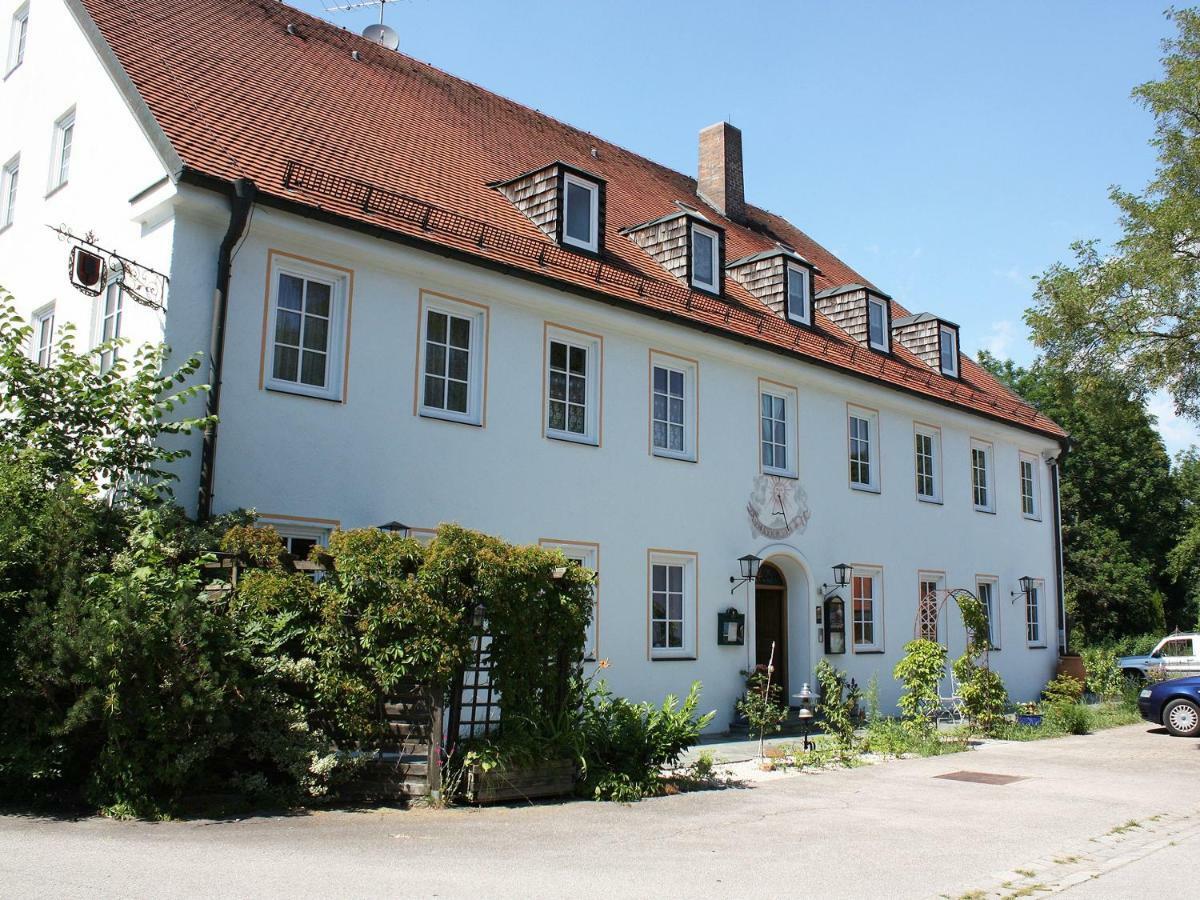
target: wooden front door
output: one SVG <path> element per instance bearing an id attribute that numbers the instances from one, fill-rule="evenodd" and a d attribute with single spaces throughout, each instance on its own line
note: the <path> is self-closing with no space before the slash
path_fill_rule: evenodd
<path id="1" fill-rule="evenodd" d="M 780 685 L 779 699 L 786 704 L 790 704 L 789 687 L 787 672 L 787 601 L 786 584 L 779 570 L 769 564 L 763 563 L 760 568 L 755 587 L 755 629 L 756 665 L 766 666 L 771 658 L 774 644 L 774 672 L 771 683 Z"/>

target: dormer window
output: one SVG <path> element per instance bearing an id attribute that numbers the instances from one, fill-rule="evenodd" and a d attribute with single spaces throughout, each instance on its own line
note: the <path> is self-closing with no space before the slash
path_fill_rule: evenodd
<path id="1" fill-rule="evenodd" d="M 489 186 L 504 194 L 517 210 L 527 217 L 535 226 L 560 247 L 602 256 L 604 249 L 605 214 L 604 210 L 605 182 L 602 177 L 563 162 L 557 161 L 504 181 L 491 182 Z"/>
<path id="2" fill-rule="evenodd" d="M 789 263 L 786 268 L 787 276 L 787 319 L 797 323 L 807 325 L 811 325 L 811 274 L 809 270 L 800 266 Z"/>
<path id="3" fill-rule="evenodd" d="M 599 187 L 596 183 L 587 181 L 567 171 L 564 175 L 564 186 L 563 199 L 564 205 L 562 242 L 594 253 L 599 250 Z"/>
<path id="4" fill-rule="evenodd" d="M 693 287 L 715 294 L 720 293 L 719 277 L 720 267 L 719 253 L 720 249 L 720 240 L 717 232 L 693 222 L 690 231 L 691 255 L 690 282 Z"/>
<path id="5" fill-rule="evenodd" d="M 874 297 L 868 297 L 868 343 L 871 348 L 883 352 L 889 352 L 888 315 L 887 304 L 885 300 Z"/>
<path id="6" fill-rule="evenodd" d="M 958 377 L 959 372 L 957 331 L 953 328 L 945 325 L 940 325 L 939 332 L 940 367 L 942 373 L 950 377 Z"/>

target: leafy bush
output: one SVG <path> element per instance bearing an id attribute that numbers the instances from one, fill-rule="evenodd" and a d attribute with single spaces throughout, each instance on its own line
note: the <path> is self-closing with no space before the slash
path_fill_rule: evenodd
<path id="1" fill-rule="evenodd" d="M 759 665 L 751 672 L 742 672 L 746 679 L 746 690 L 742 697 L 737 701 L 736 708 L 746 719 L 752 732 L 757 733 L 760 739 L 767 731 L 779 731 L 788 713 L 788 709 L 782 700 L 782 688 L 772 680 L 773 672 L 768 672 L 767 667 Z"/>
<path id="2" fill-rule="evenodd" d="M 903 683 L 903 691 L 898 703 L 905 721 L 909 728 L 921 733 L 931 733 L 934 728 L 933 714 L 939 706 L 938 685 L 944 673 L 947 654 L 946 646 L 924 639 L 917 639 L 907 643 L 903 648 L 905 655 L 894 667 L 894 676 Z"/>
<path id="3" fill-rule="evenodd" d="M 823 658 L 817 665 L 815 672 L 820 689 L 820 694 L 817 712 L 821 719 L 825 730 L 844 761 L 859 751 L 860 745 L 855 733 L 860 693 L 855 682 L 849 680 L 846 673 L 837 669 Z"/>
<path id="4" fill-rule="evenodd" d="M 658 793 L 661 788 L 659 776 L 663 767 L 676 765 L 681 755 L 698 742 L 701 732 L 713 719 L 715 711 L 697 717 L 701 684 L 694 681 L 682 705 L 677 706 L 677 697 L 668 696 L 660 707 L 614 697 L 602 681 L 588 689 L 586 700 L 582 707 L 582 731 L 586 765 L 584 790 L 595 799 L 629 802 Z"/>
<path id="5" fill-rule="evenodd" d="M 1007 692 L 1000 676 L 989 668 L 972 663 L 965 655 L 954 663 L 955 676 L 959 683 L 959 693 L 963 702 L 963 710 L 971 725 L 986 734 L 993 732 L 1002 720 L 1009 701 Z"/>
<path id="6" fill-rule="evenodd" d="M 1077 702 L 1061 702 L 1051 704 L 1045 709 L 1046 725 L 1053 730 L 1069 734 L 1080 735 L 1091 733 L 1093 726 L 1093 717 L 1091 712 L 1084 704 Z"/>
<path id="7" fill-rule="evenodd" d="M 1110 700 L 1120 696 L 1124 689 L 1125 679 L 1117 663 L 1117 654 L 1114 648 L 1101 646 L 1085 648 L 1081 651 L 1081 655 L 1086 675 L 1086 686 L 1088 691 L 1103 700 Z"/>

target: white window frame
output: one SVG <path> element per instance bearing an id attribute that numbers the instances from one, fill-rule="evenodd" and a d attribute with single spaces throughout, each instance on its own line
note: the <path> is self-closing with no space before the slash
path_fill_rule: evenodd
<path id="1" fill-rule="evenodd" d="M 1043 648 L 1047 646 L 1045 635 L 1046 627 L 1042 598 L 1045 591 L 1045 581 L 1041 579 L 1035 579 L 1029 593 L 1025 598 L 1026 645 L 1031 648 Z M 1030 614 L 1031 610 L 1035 614 L 1036 621 L 1031 620 Z M 1033 631 L 1036 626 L 1036 635 Z"/>
<path id="2" fill-rule="evenodd" d="M 599 220 L 600 190 L 599 185 L 568 172 L 564 172 L 562 212 L 562 240 L 565 244 L 596 253 L 599 249 Z M 589 192 L 591 241 L 582 241 L 568 234 L 567 228 L 570 185 L 583 188 Z"/>
<path id="3" fill-rule="evenodd" d="M 319 546 L 328 547 L 329 542 L 334 526 L 308 525 L 287 520 L 277 520 L 267 517 L 259 519 L 259 524 L 274 529 L 279 537 L 283 541 L 286 551 L 298 560 L 307 560 L 307 554 L 296 554 L 292 543 L 294 539 L 314 541 Z M 309 572 L 311 578 L 315 581 L 320 581 L 326 573 L 320 570 Z"/>
<path id="4" fill-rule="evenodd" d="M 848 593 L 849 597 L 851 642 L 853 653 L 870 653 L 883 652 L 885 644 L 884 637 L 883 574 L 882 567 L 855 564 L 852 568 Z M 858 633 L 859 618 L 856 603 L 856 592 L 858 585 L 856 579 L 862 578 L 871 581 L 871 641 L 860 641 Z"/>
<path id="5" fill-rule="evenodd" d="M 32 329 L 30 353 L 31 358 L 40 365 L 47 368 L 53 363 L 54 353 L 55 327 L 55 304 L 51 303 L 42 307 L 33 313 L 30 320 Z"/>
<path id="6" fill-rule="evenodd" d="M 651 454 L 658 457 L 694 462 L 698 460 L 698 365 L 695 361 L 654 350 L 650 352 L 649 381 L 649 406 L 648 411 L 649 433 L 649 443 Z M 665 421 L 656 419 L 655 408 L 656 388 L 654 374 L 656 367 L 681 373 L 683 377 L 683 451 L 656 446 L 654 436 L 655 421 Z"/>
<path id="7" fill-rule="evenodd" d="M 73 107 L 55 121 L 52 142 L 51 164 L 47 193 L 53 193 L 68 183 L 75 141 L 76 109 Z"/>
<path id="8" fill-rule="evenodd" d="M 985 613 L 988 617 L 989 633 L 989 645 L 991 651 L 1000 651 L 1002 646 L 1001 639 L 1002 632 L 1001 623 L 1001 613 L 998 595 L 998 589 L 999 579 L 993 576 L 976 575 L 976 596 L 985 607 Z M 990 603 L 984 599 L 984 593 L 982 589 L 985 585 L 989 587 Z"/>
<path id="9" fill-rule="evenodd" d="M 545 357 L 543 394 L 544 408 L 543 419 L 544 433 L 547 438 L 591 445 L 600 445 L 600 410 L 602 399 L 602 363 L 603 341 L 601 336 L 546 323 L 544 350 Z M 552 343 L 559 343 L 586 353 L 586 360 L 583 376 L 585 380 L 584 411 L 584 432 L 580 433 L 550 427 L 551 404 L 556 402 L 550 395 L 554 370 L 551 349 Z"/>
<path id="10" fill-rule="evenodd" d="M 719 294 L 721 274 L 720 263 L 720 234 L 715 230 L 693 222 L 690 224 L 688 268 L 691 286 L 715 294 Z M 695 236 L 699 233 L 711 238 L 711 256 L 713 279 L 713 283 L 707 283 L 697 278 L 695 265 L 696 253 L 696 245 Z"/>
<path id="11" fill-rule="evenodd" d="M 847 405 L 847 458 L 849 483 L 852 489 L 870 493 L 880 493 L 880 454 L 879 415 L 877 411 L 852 405 Z M 855 437 L 853 423 L 855 419 L 866 420 L 868 427 L 868 436 L 867 443 L 869 480 L 856 482 L 854 474 L 854 461 L 853 454 L 857 438 Z"/>
<path id="12" fill-rule="evenodd" d="M 345 377 L 347 321 L 349 306 L 349 274 L 345 271 L 275 253 L 271 258 L 270 283 L 263 363 L 263 386 L 269 390 L 335 401 L 342 400 Z M 326 383 L 322 387 L 276 377 L 274 370 L 275 341 L 279 303 L 279 286 L 282 275 L 325 284 L 330 287 L 329 322 L 326 345 Z M 297 361 L 297 379 L 299 379 L 303 361 L 302 354 Z"/>
<path id="13" fill-rule="evenodd" d="M 890 348 L 889 321 L 889 306 L 886 300 L 868 295 L 867 300 L 867 337 L 869 346 L 873 349 L 883 352 L 889 352 Z M 876 307 L 880 310 L 881 322 L 881 331 L 882 341 L 877 342 L 871 334 L 871 313 L 872 307 Z"/>
<path id="14" fill-rule="evenodd" d="M 789 262 L 786 267 L 785 284 L 785 301 L 787 317 L 790 321 L 804 325 L 811 325 L 812 294 L 811 289 L 811 273 L 808 268 Z M 798 313 L 793 307 L 791 287 L 793 278 L 798 278 L 801 288 L 803 309 Z"/>
<path id="15" fill-rule="evenodd" d="M 942 487 L 941 428 L 914 421 L 914 489 L 918 500 L 926 503 L 941 504 L 943 500 Z M 933 491 L 928 494 L 922 493 L 921 489 L 920 454 L 917 444 L 917 437 L 929 438 L 930 448 L 930 464 L 933 472 L 929 475 Z"/>
<path id="16" fill-rule="evenodd" d="M 488 350 L 488 309 L 484 306 L 467 303 L 439 294 L 425 293 L 420 308 L 417 382 L 418 412 L 420 416 L 477 426 L 483 425 L 486 370 Z M 425 401 L 426 357 L 428 348 L 427 333 L 430 312 L 437 312 L 457 318 L 469 320 L 467 409 L 465 413 L 427 405 Z"/>
<path id="17" fill-rule="evenodd" d="M 30 9 L 28 1 L 16 9 L 12 17 L 10 31 L 5 78 L 23 63 L 27 46 Z"/>
<path id="18" fill-rule="evenodd" d="M 945 325 L 939 325 L 938 344 L 941 371 L 945 376 L 957 378 L 959 374 L 958 351 L 958 337 L 955 329 Z M 944 351 L 943 336 L 949 336 L 951 351 L 948 358 Z"/>
<path id="19" fill-rule="evenodd" d="M 995 514 L 995 469 L 993 457 L 993 445 L 989 442 L 972 438 L 970 442 L 969 460 L 970 466 L 970 482 L 972 505 L 976 511 L 991 514 Z M 979 492 L 977 488 L 976 475 L 978 468 L 976 464 L 976 453 L 981 453 L 984 464 L 982 470 L 984 477 L 982 486 L 985 492 L 985 503 L 979 504 Z"/>
<path id="20" fill-rule="evenodd" d="M 1021 511 L 1024 518 L 1033 521 L 1040 521 L 1042 517 L 1042 511 L 1040 477 L 1040 456 L 1022 451 L 1019 455 L 1018 472 L 1018 480 L 1021 504 Z M 1030 493 L 1026 496 L 1025 489 L 1025 468 L 1028 464 L 1030 471 Z M 1030 510 L 1026 508 L 1026 498 L 1030 501 Z"/>
<path id="21" fill-rule="evenodd" d="M 599 659 L 599 628 L 600 608 L 599 585 L 599 544 L 593 542 L 543 539 L 538 542 L 543 548 L 559 550 L 570 560 L 575 560 L 584 568 L 594 573 L 592 615 L 585 636 L 584 661 L 594 661 Z"/>
<path id="22" fill-rule="evenodd" d="M 0 171 L 0 230 L 6 229 L 15 222 L 16 203 L 20 182 L 20 153 L 8 160 Z"/>
<path id="23" fill-rule="evenodd" d="M 122 337 L 125 313 L 124 296 L 120 280 L 113 277 L 112 271 L 103 292 L 96 298 L 93 326 L 93 348 L 98 347 L 107 341 L 114 341 Z M 111 351 L 101 354 L 98 359 L 99 371 L 105 374 L 120 358 L 120 347 L 115 347 Z M 106 338 L 107 327 L 111 318 L 112 324 L 112 334 Z M 114 302 L 112 314 L 108 313 L 110 296 Z"/>
<path id="24" fill-rule="evenodd" d="M 758 453 L 761 471 L 766 474 L 790 478 L 798 478 L 797 442 L 798 422 L 798 393 L 795 388 L 760 378 L 759 383 L 757 417 Z M 768 443 L 763 434 L 763 430 L 766 419 L 763 407 L 766 397 L 782 401 L 784 417 L 783 421 L 785 466 L 767 465 L 764 459 L 764 444 Z M 772 439 L 771 446 L 780 446 Z"/>
<path id="25" fill-rule="evenodd" d="M 695 554 L 676 551 L 661 551 L 653 550 L 648 553 L 647 572 L 647 614 L 648 618 L 647 641 L 651 660 L 674 659 L 693 659 L 697 658 L 696 637 L 698 622 L 698 604 L 697 581 L 698 559 Z M 682 608 L 681 629 L 682 647 L 654 647 L 654 568 L 660 566 L 678 566 L 682 568 Z M 670 610 L 668 605 L 667 611 L 669 619 Z"/>

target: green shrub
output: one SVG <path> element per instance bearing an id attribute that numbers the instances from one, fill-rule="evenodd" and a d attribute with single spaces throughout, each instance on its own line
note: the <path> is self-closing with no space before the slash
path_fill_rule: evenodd
<path id="1" fill-rule="evenodd" d="M 860 695 L 856 684 L 842 671 L 837 669 L 823 658 L 817 665 L 815 673 L 820 689 L 820 694 L 817 712 L 823 724 L 824 729 L 844 761 L 860 751 L 860 744 L 855 733 Z"/>
<path id="2" fill-rule="evenodd" d="M 959 684 L 958 690 L 963 702 L 963 711 L 971 725 L 984 733 L 992 733 L 1002 720 L 1009 702 L 1007 692 L 1000 676 L 989 668 L 972 663 L 965 655 L 954 663 L 954 672 Z"/>
<path id="3" fill-rule="evenodd" d="M 660 773 L 663 767 L 676 765 L 681 755 L 698 742 L 701 732 L 713 719 L 715 711 L 697 717 L 701 684 L 695 681 L 681 706 L 676 698 L 669 695 L 660 707 L 614 697 L 602 681 L 588 689 L 582 712 L 582 731 L 586 762 L 584 790 L 595 799 L 629 802 L 658 793 L 661 789 Z"/>
<path id="4" fill-rule="evenodd" d="M 760 740 L 767 731 L 778 732 L 788 713 L 788 708 L 782 701 L 782 690 L 779 684 L 773 681 L 772 675 L 765 666 L 758 666 L 753 671 L 741 673 L 746 677 L 746 691 L 736 704 L 737 711 L 745 716 L 752 734 L 757 734 Z"/>
<path id="5" fill-rule="evenodd" d="M 1081 703 L 1058 702 L 1047 706 L 1045 714 L 1046 724 L 1050 729 L 1068 734 L 1079 735 L 1090 734 L 1093 728 L 1093 717 L 1091 711 Z"/>
<path id="6" fill-rule="evenodd" d="M 915 639 L 904 646 L 904 656 L 894 667 L 894 676 L 903 683 L 903 691 L 898 703 L 907 726 L 918 732 L 928 734 L 934 730 L 933 714 L 939 706 L 938 685 L 944 674 L 947 655 L 946 647 L 938 643 L 923 639 Z"/>
<path id="7" fill-rule="evenodd" d="M 1122 695 L 1125 679 L 1117 663 L 1118 656 L 1116 650 L 1110 647 L 1089 647 L 1082 650 L 1081 655 L 1086 675 L 1086 689 L 1103 700 L 1110 700 Z"/>

